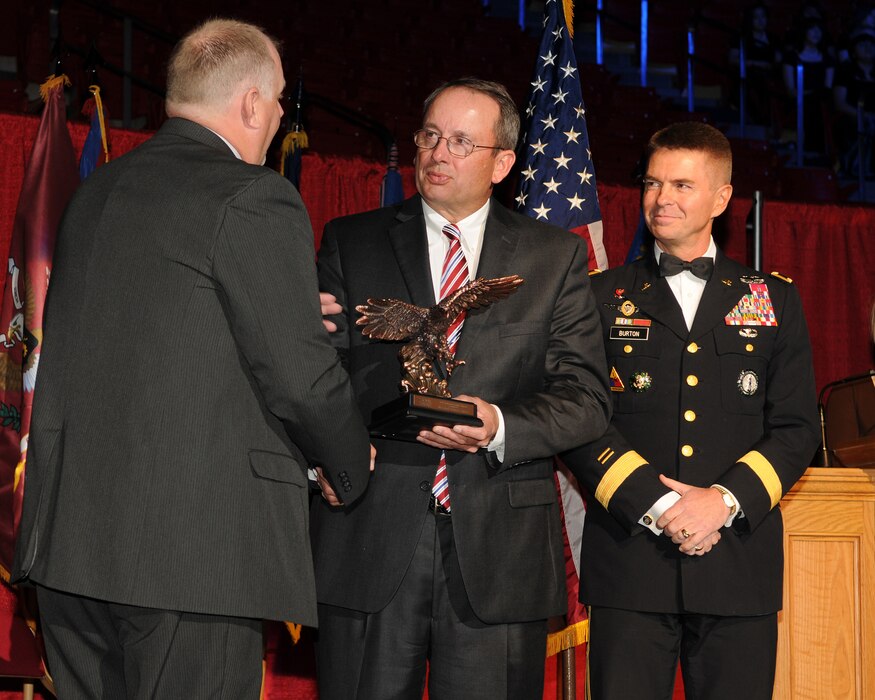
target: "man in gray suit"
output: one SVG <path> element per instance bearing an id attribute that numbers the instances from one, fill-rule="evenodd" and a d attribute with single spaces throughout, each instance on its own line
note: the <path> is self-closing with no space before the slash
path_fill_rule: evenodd
<path id="1" fill-rule="evenodd" d="M 75 195 L 61 224 L 46 312 L 45 337 L 31 431 L 25 499 L 14 577 L 36 583 L 50 665 L 61 698 L 258 698 L 261 678 L 261 618 L 317 623 L 308 526 L 307 466 L 315 464 L 347 505 L 361 496 L 369 481 L 369 443 L 348 379 L 321 323 L 311 229 L 299 195 L 285 179 L 261 164 L 281 117 L 282 68 L 275 43 L 255 26 L 214 19 L 191 31 L 174 50 L 169 68 L 166 124 L 139 149 L 97 170 Z"/>
<path id="2" fill-rule="evenodd" d="M 347 511 L 336 509 L 331 486 L 322 481 L 325 499 L 312 511 L 320 623 L 317 651 L 320 695 L 323 700 L 421 698 L 429 662 L 429 696 L 434 699 L 541 698 L 548 617 L 565 611 L 565 569 L 552 463 L 554 453 L 600 436 L 611 414 L 598 316 L 589 289 L 586 245 L 580 237 L 511 212 L 490 198 L 493 189 L 511 170 L 519 125 L 517 108 L 501 84 L 463 79 L 441 87 L 426 101 L 423 128 L 415 134 L 418 196 L 393 207 L 332 221 L 326 228 L 319 259 L 321 289 L 334 295 L 346 311 L 332 318 L 340 329 L 332 336 L 346 360 L 363 414 L 399 396 L 399 344 L 363 338 L 354 308 L 371 297 L 397 298 L 426 308 L 442 296 L 441 273 L 460 236 L 467 278 L 521 275 L 526 282 L 509 298 L 466 314 L 456 356 L 467 363 L 454 369 L 448 385 L 454 396 L 475 402 L 484 426 L 424 429 L 417 442 L 377 441 L 379 461 L 367 495 Z M 443 451 L 449 492 L 431 492 Z"/>

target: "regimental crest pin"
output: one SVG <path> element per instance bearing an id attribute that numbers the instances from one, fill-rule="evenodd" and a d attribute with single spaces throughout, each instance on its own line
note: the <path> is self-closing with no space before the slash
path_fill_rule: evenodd
<path id="1" fill-rule="evenodd" d="M 738 391 L 746 396 L 752 396 L 757 392 L 759 382 L 758 375 L 752 370 L 743 370 L 739 375 L 737 382 Z"/>
<path id="2" fill-rule="evenodd" d="M 610 374 L 610 387 L 612 392 L 625 392 L 625 387 L 615 367 L 612 367 Z"/>

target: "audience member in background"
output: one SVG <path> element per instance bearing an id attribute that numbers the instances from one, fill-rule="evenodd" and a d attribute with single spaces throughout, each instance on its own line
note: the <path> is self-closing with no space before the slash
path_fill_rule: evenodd
<path id="1" fill-rule="evenodd" d="M 767 125 L 769 138 L 776 140 L 780 135 L 780 103 L 778 87 L 782 57 L 778 41 L 774 35 L 768 31 L 768 8 L 762 3 L 758 3 L 747 8 L 744 13 L 741 33 L 737 45 L 732 48 L 729 55 L 730 64 L 737 68 L 733 74 L 734 87 L 733 94 L 738 95 L 741 87 L 739 69 L 742 45 L 745 59 L 745 106 L 747 123 Z"/>
<path id="2" fill-rule="evenodd" d="M 866 177 L 873 174 L 872 152 L 875 133 L 875 31 L 859 31 L 850 38 L 850 59 L 838 67 L 833 88 L 833 102 L 836 118 L 837 143 L 842 168 L 847 177 L 856 177 L 861 166 Z"/>
<path id="3" fill-rule="evenodd" d="M 257 27 L 232 20 L 210 20 L 184 36 L 169 58 L 166 110 L 169 118 L 147 143 L 89 175 L 70 202 L 59 231 L 45 315 L 45 334 L 31 428 L 23 512 L 13 576 L 35 582 L 50 670 L 63 700 L 221 698 L 258 699 L 262 680 L 262 618 L 317 624 L 309 530 L 306 467 L 312 460 L 348 505 L 364 492 L 369 480 L 369 440 L 348 379 L 321 323 L 311 226 L 299 194 L 287 180 L 262 164 L 283 112 L 279 101 L 285 83 L 277 45 Z"/>
<path id="4" fill-rule="evenodd" d="M 803 66 L 803 90 L 804 152 L 822 156 L 829 155 L 832 149 L 832 138 L 830 124 L 830 96 L 834 75 L 834 61 L 822 21 L 815 18 L 802 19 L 792 34 L 792 39 L 783 56 L 783 76 L 785 89 L 790 98 L 789 113 L 793 115 L 794 127 L 798 110 L 797 89 L 797 66 Z"/>
<path id="5" fill-rule="evenodd" d="M 875 5 L 868 3 L 862 3 L 857 7 L 842 33 L 836 47 L 836 58 L 839 65 L 850 60 L 852 56 L 851 47 L 855 36 L 862 32 L 869 32 L 875 34 Z"/>

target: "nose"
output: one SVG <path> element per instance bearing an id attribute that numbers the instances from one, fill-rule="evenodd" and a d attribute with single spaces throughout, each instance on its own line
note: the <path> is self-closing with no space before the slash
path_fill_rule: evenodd
<path id="1" fill-rule="evenodd" d="M 434 160 L 443 161 L 447 160 L 451 155 L 448 149 L 448 141 L 446 137 L 441 136 L 438 139 L 437 145 L 431 150 L 431 156 Z"/>

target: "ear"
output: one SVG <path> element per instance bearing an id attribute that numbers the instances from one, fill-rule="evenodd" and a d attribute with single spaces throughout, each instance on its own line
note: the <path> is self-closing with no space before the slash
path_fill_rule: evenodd
<path id="1" fill-rule="evenodd" d="M 251 86 L 244 94 L 241 103 L 241 118 L 245 127 L 252 129 L 257 129 L 260 124 L 260 95 L 257 88 Z"/>
<path id="2" fill-rule="evenodd" d="M 718 188 L 714 196 L 714 206 L 710 217 L 715 218 L 724 212 L 727 207 L 732 195 L 732 186 L 729 184 L 725 184 Z"/>
<path id="3" fill-rule="evenodd" d="M 500 183 L 510 172 L 515 162 L 516 157 L 514 151 L 510 150 L 504 150 L 499 152 L 495 159 L 494 167 L 492 177 L 492 185 Z"/>

